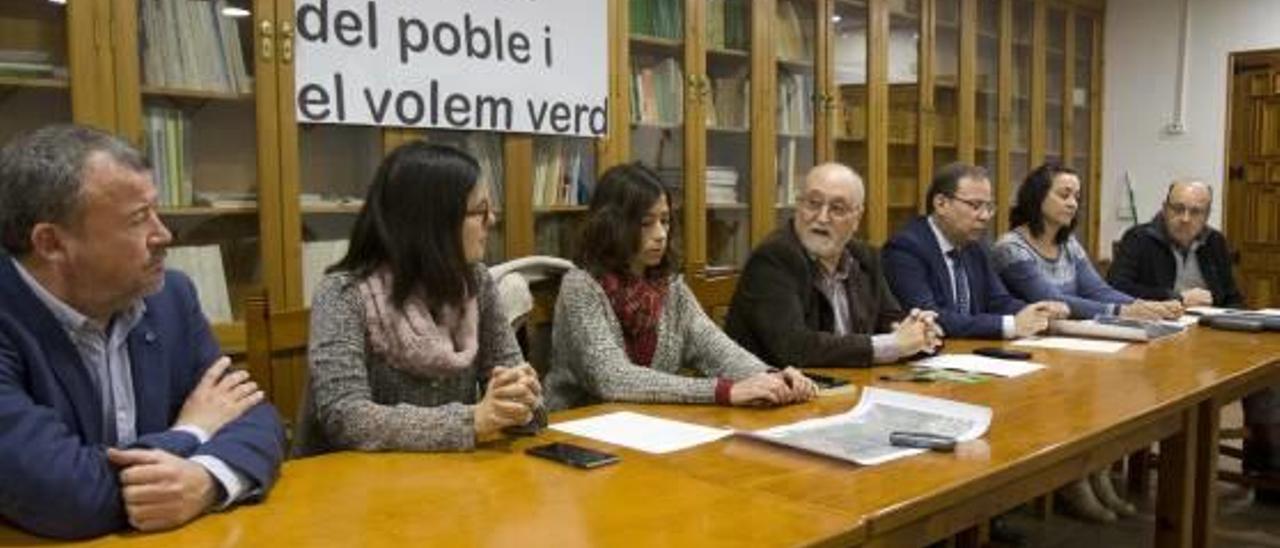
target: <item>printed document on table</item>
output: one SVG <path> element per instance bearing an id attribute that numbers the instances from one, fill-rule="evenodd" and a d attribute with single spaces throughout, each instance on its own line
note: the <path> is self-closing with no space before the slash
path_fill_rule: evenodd
<path id="1" fill-rule="evenodd" d="M 935 369 L 946 369 L 987 374 L 1012 378 L 1036 371 L 1045 368 L 1042 364 L 1026 361 L 999 359 L 971 354 L 944 354 L 912 362 L 913 365 Z"/>
<path id="2" fill-rule="evenodd" d="M 1126 347 L 1128 343 L 1120 342 L 1068 337 L 1043 337 L 1039 338 L 1026 338 L 1013 341 L 1012 345 L 1019 346 L 1067 350 L 1101 353 L 1115 353 Z"/>
<path id="3" fill-rule="evenodd" d="M 767 429 L 742 433 L 742 435 L 864 465 L 873 465 L 904 457 L 923 453 L 924 449 L 896 447 L 890 444 L 890 434 L 894 432 L 920 432 L 952 437 L 961 442 L 973 440 L 985 434 L 991 422 L 992 412 L 990 408 L 955 401 L 872 387 L 863 388 L 859 402 L 852 410 L 838 415 L 807 420 Z"/>
<path id="4" fill-rule="evenodd" d="M 650 416 L 632 412 L 625 411 L 552 424 L 551 429 L 645 452 L 661 454 L 680 450 L 721 439 L 732 434 L 732 430 L 714 428 Z"/>

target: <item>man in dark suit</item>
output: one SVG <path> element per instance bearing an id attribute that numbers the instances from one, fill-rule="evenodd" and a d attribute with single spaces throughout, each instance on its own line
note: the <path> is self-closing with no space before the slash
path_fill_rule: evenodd
<path id="1" fill-rule="evenodd" d="M 843 164 L 829 163 L 814 167 L 807 176 L 793 220 L 770 235 L 751 255 L 740 278 L 725 325 L 725 331 L 743 347 L 770 364 L 809 367 L 865 366 L 888 362 L 936 348 L 939 343 L 932 313 L 915 310 L 905 315 L 885 283 L 876 249 L 853 239 L 864 207 L 865 188 L 858 174 Z"/>
<path id="2" fill-rule="evenodd" d="M 245 372 L 229 372 L 200 309 L 193 285 L 183 274 L 165 271 L 163 261 L 171 236 L 156 214 L 156 192 L 145 159 L 124 141 L 96 130 L 76 126 L 52 126 L 15 138 L 0 153 L 0 357 L 0 518 L 36 534 L 64 538 L 87 538 L 131 526 L 146 531 L 176 527 L 204 513 L 265 494 L 275 480 L 283 453 L 283 432 L 277 414 Z"/>
<path id="3" fill-rule="evenodd" d="M 1067 317 L 1068 311 L 1064 303 L 1045 301 L 1028 305 L 1010 295 L 990 265 L 987 251 L 981 242 L 995 209 L 990 182 L 984 168 L 956 163 L 940 169 L 933 179 L 927 195 L 927 215 L 914 220 L 889 240 L 882 253 L 887 277 L 890 286 L 902 305 L 937 312 L 940 325 L 948 337 L 975 338 L 1010 338 L 1030 336 L 1046 329 L 1050 319 Z"/>

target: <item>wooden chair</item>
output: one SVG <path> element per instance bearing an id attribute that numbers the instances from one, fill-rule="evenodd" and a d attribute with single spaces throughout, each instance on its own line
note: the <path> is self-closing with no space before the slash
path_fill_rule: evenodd
<path id="1" fill-rule="evenodd" d="M 707 277 L 701 274 L 696 274 L 686 278 L 689 287 L 709 317 L 723 328 L 732 299 L 735 292 L 738 279 L 738 275 L 734 274 L 714 277 Z"/>
<path id="2" fill-rule="evenodd" d="M 268 400 L 279 410 L 290 440 L 299 417 L 300 408 L 307 385 L 307 352 L 309 333 L 310 310 L 305 308 L 279 311 L 271 309 L 267 294 L 263 291 L 246 298 L 246 356 L 250 373 L 254 379 L 264 391 Z"/>

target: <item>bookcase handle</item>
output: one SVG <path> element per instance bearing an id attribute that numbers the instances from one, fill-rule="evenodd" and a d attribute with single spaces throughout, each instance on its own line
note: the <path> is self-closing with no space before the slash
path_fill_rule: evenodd
<path id="1" fill-rule="evenodd" d="M 282 21 L 280 24 L 280 40 L 281 60 L 283 64 L 290 64 L 293 56 L 293 35 L 294 35 L 292 23 L 288 21 Z"/>
<path id="2" fill-rule="evenodd" d="M 274 56 L 274 48 L 273 44 L 274 32 L 274 27 L 271 21 L 265 19 L 259 22 L 261 38 L 261 56 L 263 61 L 268 62 L 272 61 Z"/>

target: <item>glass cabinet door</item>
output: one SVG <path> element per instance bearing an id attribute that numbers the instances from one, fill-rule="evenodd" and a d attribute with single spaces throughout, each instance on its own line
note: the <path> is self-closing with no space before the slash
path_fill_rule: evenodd
<path id="1" fill-rule="evenodd" d="M 264 256 L 261 235 L 258 123 L 255 85 L 257 73 L 253 33 L 254 7 L 252 0 L 136 0 L 136 10 L 139 119 L 135 121 L 144 149 L 153 163 L 153 176 L 158 189 L 162 217 L 175 237 L 168 255 L 168 266 L 186 272 L 196 284 L 204 312 L 215 325 L 242 319 L 242 305 L 250 290 L 261 285 Z"/>
<path id="2" fill-rule="evenodd" d="M 1074 19 L 1074 52 L 1072 57 L 1074 65 L 1074 75 L 1069 99 L 1072 111 L 1071 159 L 1069 165 L 1080 173 L 1081 193 L 1076 233 L 1082 244 L 1089 245 L 1092 228 L 1090 204 L 1092 192 L 1097 190 L 1098 182 L 1093 179 L 1095 171 L 1092 147 L 1094 103 L 1094 52 L 1095 18 L 1078 13 Z M 1096 249 L 1088 249 L 1092 253 L 1096 253 Z"/>
<path id="3" fill-rule="evenodd" d="M 777 172 L 774 198 L 776 211 L 777 226 L 784 226 L 793 217 L 797 194 L 802 190 L 805 176 L 814 164 L 816 151 L 814 144 L 814 102 L 816 79 L 815 65 L 818 44 L 815 42 L 818 6 L 811 0 L 779 0 L 776 7 L 775 29 L 777 134 L 775 147 Z"/>
<path id="4" fill-rule="evenodd" d="M 5 143 L 15 136 L 51 123 L 66 123 L 72 121 L 71 77 L 69 71 L 68 30 L 70 17 L 67 5 L 41 0 L 7 0 L 0 3 L 0 122 L 0 144 Z M 76 82 L 76 85 L 92 85 L 92 82 Z"/>
<path id="5" fill-rule="evenodd" d="M 597 169 L 595 141 L 591 138 L 548 136 L 534 136 L 532 187 L 532 202 L 535 213 L 535 249 L 537 254 L 563 257 L 573 260 L 578 252 L 578 237 L 587 207 L 595 190 Z"/>
<path id="6" fill-rule="evenodd" d="M 1012 68 L 1013 72 L 1012 109 L 1010 116 L 1010 130 L 1012 137 L 1012 148 L 1010 156 L 1010 171 L 1008 180 L 1015 190 L 1030 170 L 1030 156 L 1032 97 L 1031 88 L 1033 51 L 1032 42 L 1034 23 L 1034 3 L 1029 0 L 1014 0 L 1013 5 L 1013 47 Z"/>
<path id="7" fill-rule="evenodd" d="M 683 0 L 629 0 L 629 47 L 631 147 L 630 158 L 656 170 L 671 190 L 675 204 L 671 204 L 674 219 L 682 219 L 679 208 L 683 205 L 685 169 L 684 152 L 687 145 L 684 133 L 685 83 L 685 5 Z M 675 245 L 682 245 L 682 223 L 676 222 L 668 241 Z"/>
<path id="8" fill-rule="evenodd" d="M 1001 28 L 1001 0 L 978 0 L 977 39 L 977 55 L 975 71 L 975 137 L 974 164 L 986 168 L 993 185 L 1007 184 L 998 171 L 997 152 L 1000 117 L 999 100 L 999 44 Z"/>
<path id="9" fill-rule="evenodd" d="M 298 129 L 299 193 L 297 197 L 285 196 L 285 200 L 297 200 L 301 216 L 301 246 L 302 304 L 310 306 L 312 294 L 328 267 L 342 258 L 347 251 L 348 241 L 356 216 L 363 205 L 367 189 L 385 153 L 383 130 L 375 127 L 301 124 Z"/>
<path id="10" fill-rule="evenodd" d="M 959 129 L 958 92 L 960 36 L 960 0 L 934 0 L 934 47 L 932 59 L 934 88 L 933 93 L 933 171 L 959 160 L 957 145 Z"/>
<path id="11" fill-rule="evenodd" d="M 705 81 L 700 83 L 705 131 L 706 264 L 710 271 L 738 269 L 743 265 L 750 250 L 751 194 L 753 175 L 751 168 L 751 87 L 752 3 L 748 0 L 701 0 L 705 11 L 705 26 L 702 30 L 705 52 Z M 797 24 L 794 10 L 783 8 L 779 2 L 779 12 L 787 11 L 793 16 L 784 27 Z M 790 35 L 799 29 L 779 27 L 778 32 Z M 803 38 L 792 36 L 787 43 Z M 812 9 L 807 24 L 812 25 Z"/>
<path id="12" fill-rule="evenodd" d="M 836 91 L 835 132 L 835 160 L 851 167 L 864 177 L 865 184 L 869 186 L 877 183 L 866 179 L 868 172 L 868 78 L 869 12 L 866 0 L 836 0 L 829 33 L 833 44 L 833 78 Z M 864 213 L 857 234 L 865 238 L 868 232 L 868 220 L 870 216 Z M 866 204 L 867 208 L 886 207 L 886 204 Z"/>
<path id="13" fill-rule="evenodd" d="M 888 133 L 888 227 L 891 235 L 917 215 L 919 208 L 919 168 L 920 56 L 919 45 L 922 16 L 920 0 L 907 0 L 890 4 L 890 17 L 888 63 L 889 120 Z"/>
<path id="14" fill-rule="evenodd" d="M 1044 162 L 1064 162 L 1063 154 L 1064 110 L 1064 95 L 1066 88 L 1066 35 L 1067 15 L 1064 10 L 1053 7 L 1048 7 L 1046 19 L 1045 121 L 1045 139 Z"/>

